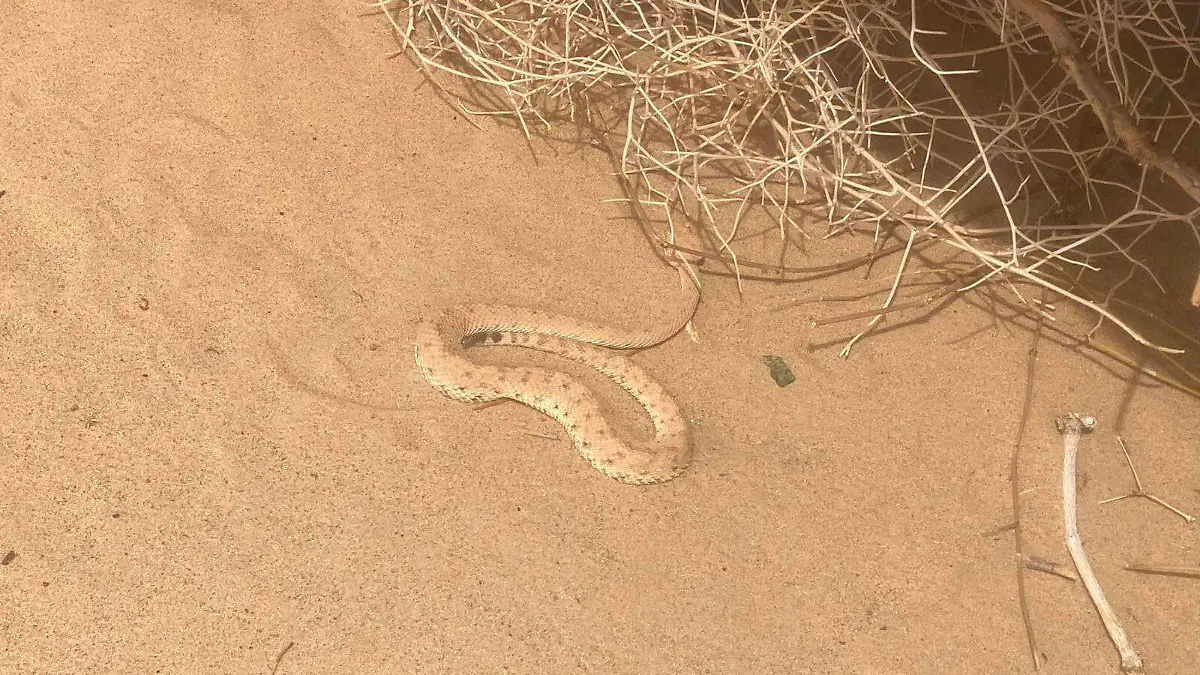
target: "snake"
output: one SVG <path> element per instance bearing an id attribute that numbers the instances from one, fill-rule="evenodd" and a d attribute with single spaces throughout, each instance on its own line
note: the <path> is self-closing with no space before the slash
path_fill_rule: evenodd
<path id="1" fill-rule="evenodd" d="M 693 452 L 687 424 L 678 404 L 658 382 L 626 356 L 627 352 L 657 346 L 677 334 L 691 319 L 699 303 L 699 289 L 683 261 L 670 263 L 678 271 L 683 299 L 676 313 L 650 329 L 624 329 L 525 307 L 494 304 L 458 304 L 423 317 L 417 328 L 414 351 L 416 363 L 425 380 L 437 391 L 456 401 L 479 403 L 508 399 L 520 402 L 558 421 L 572 441 L 576 451 L 601 473 L 625 484 L 644 485 L 667 482 L 681 475 L 691 463 Z M 641 442 L 620 439 L 606 419 L 593 392 L 566 372 L 537 367 L 510 367 L 485 364 L 470 359 L 466 352 L 474 347 L 513 346 L 551 353 L 595 369 L 633 396 L 649 416 L 655 430 L 652 438 Z"/>

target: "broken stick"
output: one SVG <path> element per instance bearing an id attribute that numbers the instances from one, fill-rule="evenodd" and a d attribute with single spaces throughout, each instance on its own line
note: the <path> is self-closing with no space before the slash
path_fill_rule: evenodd
<path id="1" fill-rule="evenodd" d="M 1064 466 L 1062 479 L 1066 546 L 1090 597 L 1097 609 L 1110 638 L 1116 646 L 1120 655 L 1122 672 L 1141 672 L 1143 665 L 1140 657 L 1129 642 L 1116 616 L 1104 594 L 1085 554 L 1077 526 L 1076 489 L 1076 470 L 1078 449 L 1082 433 L 1094 429 L 1096 422 L 1095 418 L 1071 413 L 1056 420 L 1056 425 L 1064 440 Z"/>

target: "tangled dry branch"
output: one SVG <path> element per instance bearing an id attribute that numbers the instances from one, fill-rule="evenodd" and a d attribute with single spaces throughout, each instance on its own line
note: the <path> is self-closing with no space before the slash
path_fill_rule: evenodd
<path id="1" fill-rule="evenodd" d="M 954 255 L 935 263 L 962 293 L 988 284 L 1044 315 L 1048 307 L 1024 298 L 1032 286 L 1076 302 L 1146 346 L 1167 354 L 1182 351 L 1146 335 L 1115 308 L 1114 293 L 1134 278 L 1164 287 L 1137 248 L 1159 229 L 1183 230 L 1200 242 L 1200 173 L 1193 167 L 1200 130 L 1200 10 L 1185 12 L 1168 0 L 1081 0 L 1050 6 L 1039 0 L 932 0 L 893 2 L 866 0 L 378 0 L 408 53 L 435 82 L 469 83 L 470 97 L 450 97 L 471 114 L 510 114 L 528 135 L 560 118 L 576 119 L 606 132 L 632 200 L 661 215 L 663 241 L 673 245 L 683 229 L 699 233 L 710 253 L 725 260 L 739 276 L 748 263 L 739 248 L 750 220 L 768 215 L 784 246 L 810 237 L 814 220 L 825 222 L 825 235 L 870 231 L 876 253 L 888 237 L 908 244 L 894 279 L 906 278 L 913 243 L 934 245 Z M 1120 272 L 1104 285 L 1092 281 L 1105 266 Z"/>

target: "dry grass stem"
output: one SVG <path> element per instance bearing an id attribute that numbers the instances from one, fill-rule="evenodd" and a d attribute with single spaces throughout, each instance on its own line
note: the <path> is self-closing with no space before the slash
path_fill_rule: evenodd
<path id="1" fill-rule="evenodd" d="M 1033 331 L 1027 362 L 1025 386 L 1022 401 L 1023 401 L 1010 462 L 1010 479 L 1013 539 L 1015 557 L 1020 561 L 1026 561 L 1021 513 L 1021 498 L 1024 493 L 1020 487 L 1020 459 L 1032 407 L 1037 363 L 1038 349 L 1042 336 L 1043 321 L 1040 315 Z M 1024 563 L 1016 566 L 1016 577 L 1019 606 L 1030 652 L 1035 670 L 1039 669 L 1045 659 L 1039 649 L 1029 606 Z"/>
<path id="2" fill-rule="evenodd" d="M 839 354 L 840 358 L 848 358 L 853 345 L 875 327 L 884 317 L 886 312 L 894 300 L 908 262 L 914 240 L 916 236 L 916 232 L 911 232 L 908 241 L 896 273 L 895 279 L 887 297 L 883 304 L 881 311 L 877 313 L 863 330 L 851 338 Z"/>
<path id="3" fill-rule="evenodd" d="M 1193 163 L 1200 126 L 1200 11 L 1188 5 L 1127 0 L 1040 2 L 813 0 L 647 0 L 633 4 L 585 0 L 377 0 L 407 54 L 465 114 L 507 117 L 527 135 L 551 130 L 556 121 L 573 120 L 611 155 L 630 204 L 649 216 L 655 238 L 671 246 L 686 241 L 726 264 L 740 285 L 757 270 L 785 277 L 785 253 L 835 236 L 857 237 L 876 254 L 890 236 L 904 243 L 889 253 L 925 247 L 972 258 L 982 269 L 956 290 L 965 294 L 998 282 L 1023 303 L 1035 288 L 1069 300 L 1144 347 L 1168 354 L 1182 351 L 1117 303 L 1119 292 L 1169 295 L 1152 243 L 1166 232 L 1183 232 L 1200 244 L 1200 173 Z M 756 260 L 762 249 L 748 247 L 768 223 L 781 248 L 778 265 Z M 1186 289 L 1170 292 L 1185 308 L 1195 264 Z"/>
<path id="4" fill-rule="evenodd" d="M 1124 495 L 1100 501 L 1101 505 L 1133 497 L 1143 497 L 1169 510 L 1182 518 L 1189 523 L 1195 520 L 1193 516 L 1182 511 L 1169 504 L 1160 498 L 1146 491 L 1134 466 L 1126 444 L 1122 437 L 1118 435 L 1117 439 L 1135 481 L 1135 491 Z"/>
<path id="5" fill-rule="evenodd" d="M 1200 579 L 1200 567 L 1188 566 L 1168 566 L 1141 564 L 1130 564 L 1125 566 L 1126 570 L 1149 574 L 1184 577 Z"/>

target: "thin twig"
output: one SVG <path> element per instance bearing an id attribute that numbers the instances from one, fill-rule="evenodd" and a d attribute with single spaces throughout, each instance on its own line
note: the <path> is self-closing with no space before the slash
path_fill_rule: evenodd
<path id="1" fill-rule="evenodd" d="M 1024 549 L 1020 499 L 1019 462 L 1032 406 L 1038 348 L 1042 333 L 1043 320 L 1040 314 L 1033 333 L 1028 355 L 1023 402 L 1010 464 L 1010 479 L 1015 555 L 1018 560 L 1026 560 Z M 1018 600 L 1029 649 L 1034 662 L 1035 671 L 1039 669 L 1045 658 L 1039 650 L 1028 601 L 1025 572 L 1025 565 L 1016 565 Z"/>
<path id="2" fill-rule="evenodd" d="M 916 237 L 916 231 L 910 231 L 908 241 L 898 267 L 893 285 L 882 307 L 864 329 L 853 337 L 845 346 L 838 355 L 842 358 L 848 358 L 853 345 L 875 327 L 884 317 L 884 313 L 891 305 L 895 297 L 905 270 L 907 266 L 913 243 Z"/>
<path id="3" fill-rule="evenodd" d="M 1090 104 L 1094 113 L 1103 126 L 1110 141 L 1120 144 L 1139 163 L 1156 167 L 1175 182 L 1200 205 L 1200 170 L 1160 147 L 1138 127 L 1136 122 L 1114 93 L 1102 83 L 1090 65 L 1082 59 L 1082 52 L 1063 21 L 1051 6 L 1037 0 L 1010 0 L 1039 25 L 1051 43 L 1062 66 L 1071 76 Z"/>
<path id="4" fill-rule="evenodd" d="M 873 316 L 878 317 L 905 310 L 929 306 L 942 299 L 958 291 L 954 287 L 948 287 L 919 299 L 870 310 L 866 310 L 813 320 L 812 325 L 818 327 Z"/>
<path id="5" fill-rule="evenodd" d="M 1200 170 L 1172 152 L 1161 147 L 1142 130 L 1118 97 L 1099 79 L 1091 66 L 1083 59 L 1080 47 L 1057 12 L 1039 0 L 1013 0 L 1013 4 L 1037 23 L 1045 33 L 1053 47 L 1062 67 L 1073 79 L 1085 96 L 1111 142 L 1120 144 L 1139 164 L 1153 166 L 1172 179 L 1196 204 L 1200 204 Z M 1199 273 L 1190 299 L 1192 306 L 1200 306 L 1200 274 Z"/>
<path id="6" fill-rule="evenodd" d="M 1129 564 L 1124 567 L 1126 570 L 1149 574 L 1175 576 L 1200 579 L 1200 567 L 1188 566 L 1167 566 L 1143 564 Z"/>
<path id="7" fill-rule="evenodd" d="M 1200 45 L 1194 26 L 1160 3 L 1108 3 L 1100 13 L 1081 3 L 945 1 L 938 6 L 981 40 L 978 48 L 934 52 L 946 44 L 913 3 L 805 0 L 717 3 L 706 0 L 646 0 L 636 3 L 582 3 L 575 0 L 518 0 L 497 4 L 436 0 L 371 0 L 394 29 L 402 48 L 438 90 L 466 114 L 506 117 L 527 136 L 562 120 L 586 125 L 605 142 L 628 199 L 653 238 L 674 243 L 689 229 L 708 255 L 729 267 L 707 272 L 749 280 L 798 282 L 868 266 L 899 247 L 877 249 L 890 230 L 907 226 L 935 269 L 945 256 L 970 256 L 982 268 L 957 291 L 997 283 L 1047 318 L 1053 310 L 1028 302 L 1024 290 L 1036 286 L 1086 309 L 1146 347 L 1171 355 L 1181 350 L 1146 338 L 1148 319 L 1113 294 L 1137 275 L 1165 288 L 1137 245 L 1159 230 L 1185 224 L 1200 239 L 1200 173 L 1180 157 L 1200 133 L 1200 98 L 1178 73 L 1162 69 L 1175 55 L 1190 65 Z M 799 241 L 821 242 L 836 235 L 867 248 L 865 256 L 839 248 L 843 261 L 814 268 L 786 268 L 784 254 Z M 756 261 L 746 248 L 764 232 L 778 232 L 779 255 Z M 985 104 L 966 94 L 981 86 L 996 94 Z M 917 269 L 911 260 L 901 283 L 911 286 Z M 1083 276 L 1103 289 L 1080 293 Z M 455 96 L 441 81 L 456 80 Z M 1174 179 L 1155 182 L 1152 171 Z M 1184 195 L 1159 195 L 1164 187 Z"/>
<path id="8" fill-rule="evenodd" d="M 1195 518 L 1171 505 L 1162 499 L 1146 491 L 1134 466 L 1128 449 L 1122 436 L 1118 435 L 1117 440 L 1126 460 L 1135 481 L 1135 491 L 1124 495 L 1103 500 L 1098 504 L 1105 504 L 1133 497 L 1143 497 L 1171 511 L 1188 522 L 1193 522 Z"/>

